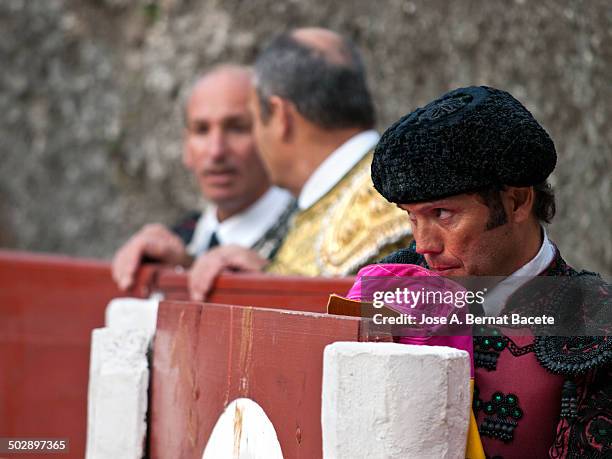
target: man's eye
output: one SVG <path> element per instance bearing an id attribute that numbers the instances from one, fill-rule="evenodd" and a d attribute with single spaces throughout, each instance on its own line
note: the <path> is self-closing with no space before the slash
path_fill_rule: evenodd
<path id="1" fill-rule="evenodd" d="M 434 213 L 437 219 L 446 219 L 452 216 L 452 212 L 446 209 L 437 208 L 439 209 L 434 209 Z"/>
<path id="2" fill-rule="evenodd" d="M 234 123 L 227 126 L 228 131 L 230 131 L 238 133 L 250 133 L 251 129 L 251 125 L 247 123 Z"/>
<path id="3" fill-rule="evenodd" d="M 197 135 L 201 135 L 206 134 L 209 132 L 209 126 L 204 124 L 196 124 L 191 128 L 191 132 Z"/>

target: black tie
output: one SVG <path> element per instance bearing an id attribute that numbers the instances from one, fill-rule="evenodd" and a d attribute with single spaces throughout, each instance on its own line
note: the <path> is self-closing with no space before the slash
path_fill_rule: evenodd
<path id="1" fill-rule="evenodd" d="M 209 250 L 219 245 L 220 244 L 216 234 L 216 232 L 213 232 L 209 241 L 208 250 Z"/>

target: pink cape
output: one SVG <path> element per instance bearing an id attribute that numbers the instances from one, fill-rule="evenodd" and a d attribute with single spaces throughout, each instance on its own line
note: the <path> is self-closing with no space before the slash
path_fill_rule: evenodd
<path id="1" fill-rule="evenodd" d="M 429 290 L 433 287 L 445 291 L 454 291 L 465 290 L 462 286 L 429 270 L 416 265 L 404 264 L 375 264 L 363 267 L 357 274 L 357 279 L 347 295 L 348 299 L 362 301 L 362 279 L 366 277 L 388 277 L 390 286 L 398 287 L 397 278 L 410 278 L 410 288 L 425 287 Z M 430 326 L 430 332 L 435 332 L 436 336 L 402 336 L 398 338 L 398 342 L 405 344 L 439 346 L 447 346 L 467 351 L 470 356 L 472 378 L 474 373 L 473 364 L 473 343 L 471 335 L 461 336 L 444 336 L 444 328 L 450 326 Z M 436 305 L 433 309 L 428 304 L 427 309 L 427 315 L 446 316 L 458 309 L 451 305 Z M 409 312 L 418 314 L 425 309 L 425 305 L 418 304 Z M 377 290 L 384 290 L 385 284 L 384 279 L 375 279 Z M 433 277 L 437 278 L 434 283 L 432 279 L 422 282 L 416 282 L 415 277 Z M 403 305 L 388 305 L 402 312 L 408 312 Z"/>

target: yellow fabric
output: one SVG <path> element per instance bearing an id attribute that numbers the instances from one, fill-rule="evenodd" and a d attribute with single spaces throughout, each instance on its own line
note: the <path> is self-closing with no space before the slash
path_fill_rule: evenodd
<path id="1" fill-rule="evenodd" d="M 467 442 L 465 455 L 466 459 L 485 459 L 485 454 L 477 427 L 477 425 L 474 413 L 472 409 L 470 409 L 470 420 L 469 425 Z M 473 402 L 474 380 L 470 378 L 470 384 L 471 398 Z"/>
<path id="2" fill-rule="evenodd" d="M 409 223 L 406 213 L 388 202 L 374 189 L 370 176 L 370 169 L 373 153 L 369 153 L 356 165 L 325 195 L 309 208 L 296 214 L 287 235 L 267 271 L 273 274 L 315 276 L 337 276 L 355 274 L 361 266 L 374 262 L 400 248 L 408 246 L 412 239 Z"/>

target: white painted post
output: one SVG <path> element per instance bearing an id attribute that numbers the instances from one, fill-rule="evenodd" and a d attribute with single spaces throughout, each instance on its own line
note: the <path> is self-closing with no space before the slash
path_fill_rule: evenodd
<path id="1" fill-rule="evenodd" d="M 144 452 L 144 443 L 146 432 L 147 394 L 149 373 L 146 355 L 149 343 L 149 334 L 142 330 L 114 330 L 110 328 L 94 329 L 92 336 L 88 406 L 88 414 L 87 459 L 142 459 Z"/>
<path id="2" fill-rule="evenodd" d="M 322 402 L 323 459 L 353 459 L 358 457 L 372 459 L 423 459 L 464 458 L 470 410 L 469 371 L 469 357 L 467 352 L 447 347 L 406 345 L 391 343 L 338 342 L 327 346 L 324 353 L 324 364 Z"/>
<path id="3" fill-rule="evenodd" d="M 155 330 L 158 303 L 156 299 L 142 300 L 131 298 L 120 298 L 110 302 L 106 310 L 106 327 L 94 330 L 92 334 L 88 402 L 88 425 L 86 459 L 139 459 L 143 457 L 146 438 L 146 417 L 148 401 L 149 369 L 147 355 Z"/>
<path id="4" fill-rule="evenodd" d="M 148 331 L 152 337 L 156 327 L 157 314 L 159 299 L 154 298 L 148 299 L 126 298 L 114 298 L 108 305 L 105 312 L 105 325 L 110 328 L 117 329 L 142 329 Z"/>

